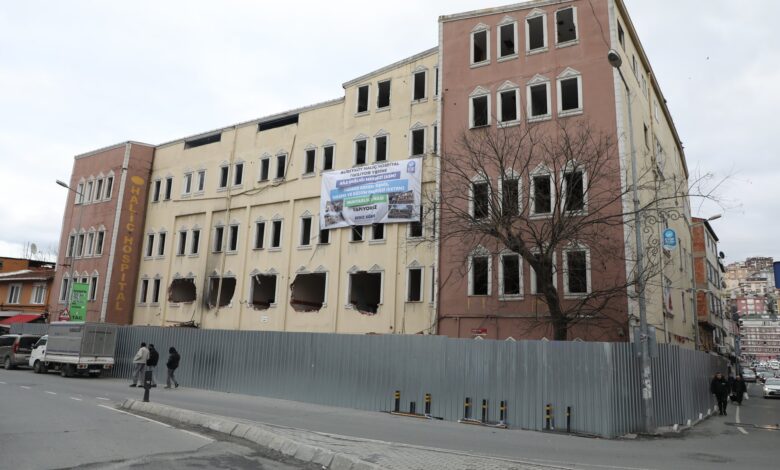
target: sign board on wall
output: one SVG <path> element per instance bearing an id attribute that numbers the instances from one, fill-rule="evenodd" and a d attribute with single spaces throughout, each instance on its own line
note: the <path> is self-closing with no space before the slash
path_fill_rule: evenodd
<path id="1" fill-rule="evenodd" d="M 672 228 L 668 228 L 663 231 L 663 248 L 670 251 L 675 249 L 677 245 L 677 240 L 676 233 Z"/>
<path id="2" fill-rule="evenodd" d="M 320 227 L 324 229 L 381 223 L 396 223 L 415 222 L 420 220 L 422 162 L 420 158 L 388 162 L 324 173 L 322 179 L 320 210 Z"/>
<path id="3" fill-rule="evenodd" d="M 74 321 L 83 322 L 86 318 L 86 311 L 88 296 L 89 284 L 85 283 L 74 283 L 72 287 L 71 299 L 69 313 L 69 321 Z"/>

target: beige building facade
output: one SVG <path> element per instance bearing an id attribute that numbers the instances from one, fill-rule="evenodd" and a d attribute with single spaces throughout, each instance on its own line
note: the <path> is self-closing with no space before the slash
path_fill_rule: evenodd
<path id="1" fill-rule="evenodd" d="M 189 325 L 217 329 L 360 333 L 434 333 L 436 250 L 431 202 L 435 187 L 437 139 L 437 52 L 434 48 L 345 83 L 342 98 L 240 124 L 157 146 L 152 170 L 133 321 L 137 325 Z M 412 158 L 422 163 L 422 223 L 398 223 L 323 230 L 319 229 L 321 177 L 325 172 Z"/>

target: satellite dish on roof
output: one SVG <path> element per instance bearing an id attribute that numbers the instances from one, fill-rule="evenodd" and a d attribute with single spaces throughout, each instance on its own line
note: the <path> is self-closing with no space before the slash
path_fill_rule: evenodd
<path id="1" fill-rule="evenodd" d="M 30 248 L 30 250 L 31 254 L 36 255 L 38 251 L 37 246 L 35 243 L 31 243 Z"/>

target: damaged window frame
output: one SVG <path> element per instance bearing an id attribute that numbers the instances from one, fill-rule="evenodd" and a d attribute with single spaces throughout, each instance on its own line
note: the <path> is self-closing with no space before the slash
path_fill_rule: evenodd
<path id="1" fill-rule="evenodd" d="M 162 231 L 158 233 L 158 244 L 157 257 L 160 258 L 165 256 L 166 240 L 167 236 L 167 232 L 163 231 Z"/>
<path id="2" fill-rule="evenodd" d="M 311 176 L 315 174 L 316 166 L 316 148 L 307 148 L 304 152 L 304 165 L 303 176 Z"/>
<path id="3" fill-rule="evenodd" d="M 233 170 L 233 186 L 243 186 L 244 168 L 244 162 L 239 162 L 234 165 Z"/>
<path id="4" fill-rule="evenodd" d="M 203 193 L 205 190 L 205 185 L 206 171 L 207 170 L 203 169 L 197 172 L 197 188 L 196 193 Z"/>
<path id="5" fill-rule="evenodd" d="M 176 256 L 184 256 L 186 253 L 186 247 L 188 230 L 179 230 L 179 235 L 177 247 L 177 251 Z"/>
<path id="6" fill-rule="evenodd" d="M 231 308 L 233 305 L 233 300 L 235 296 L 237 284 L 235 277 L 229 276 L 211 276 L 209 279 L 207 295 L 205 297 L 205 302 L 208 309 L 219 308 Z M 225 289 L 225 281 L 232 281 L 232 293 L 229 289 Z M 227 302 L 223 302 L 223 297 L 227 297 L 226 292 L 229 292 L 229 298 Z M 231 283 L 227 283 L 229 288 Z M 215 288 L 215 280 L 216 282 L 216 291 Z"/>
<path id="7" fill-rule="evenodd" d="M 385 276 L 383 271 L 361 271 L 350 272 L 348 278 L 348 305 L 352 308 L 362 313 L 373 315 L 379 313 L 379 309 L 383 304 L 383 291 Z M 353 295 L 353 291 L 355 288 L 355 278 L 362 275 L 369 276 L 379 276 L 378 289 L 378 298 L 376 304 L 376 308 L 372 310 L 371 308 L 365 309 L 360 308 L 355 301 L 360 299 L 355 299 Z M 358 289 L 357 293 L 365 294 L 368 290 L 367 287 Z M 371 306 L 367 304 L 365 306 Z"/>
<path id="8" fill-rule="evenodd" d="M 377 95 L 377 102 L 376 111 L 384 111 L 389 109 L 391 105 L 391 79 L 387 79 L 378 82 L 377 85 L 378 90 Z"/>
<path id="9" fill-rule="evenodd" d="M 265 274 L 256 272 L 250 276 L 249 298 L 247 304 L 255 310 L 265 310 L 277 307 L 278 298 L 279 276 L 274 273 Z M 256 289 L 259 288 L 264 287 L 260 277 L 267 278 L 273 278 L 273 289 L 272 296 L 269 300 L 270 302 L 261 303 L 257 302 L 256 295 Z"/>
<path id="10" fill-rule="evenodd" d="M 162 180 L 160 179 L 155 179 L 153 183 L 152 200 L 153 203 L 156 203 L 160 201 L 160 197 L 162 188 Z"/>
<path id="11" fill-rule="evenodd" d="M 276 180 L 282 180 L 286 177 L 286 173 L 287 155 L 286 153 L 276 154 L 277 163 Z"/>
<path id="12" fill-rule="evenodd" d="M 517 21 L 513 21 L 509 22 L 504 22 L 498 25 L 496 38 L 497 44 L 497 53 L 499 62 L 505 60 L 516 58 L 518 55 L 518 32 Z M 512 50 L 505 53 L 503 46 L 504 44 L 504 34 L 507 28 L 511 28 L 512 44 Z"/>
<path id="13" fill-rule="evenodd" d="M 195 256 L 199 255 L 199 246 L 201 230 L 199 229 L 192 229 L 192 236 L 190 252 L 190 256 Z"/>
<path id="14" fill-rule="evenodd" d="M 423 102 L 427 100 L 427 69 L 422 69 L 424 70 L 419 70 L 413 73 L 413 87 L 412 102 Z"/>
<path id="15" fill-rule="evenodd" d="M 153 256 L 154 252 L 154 242 L 155 234 L 153 233 L 147 233 L 146 240 L 145 258 L 150 258 Z"/>
<path id="16" fill-rule="evenodd" d="M 411 303 L 419 303 L 424 302 L 424 267 L 409 267 L 407 270 L 407 279 L 406 302 Z M 418 273 L 419 278 L 415 280 L 413 278 L 413 272 Z M 416 287 L 416 296 L 413 295 Z"/>
<path id="17" fill-rule="evenodd" d="M 582 79 L 579 73 L 574 74 L 572 71 L 572 73 L 557 79 L 557 101 L 558 115 L 563 117 L 576 114 L 580 114 L 583 112 Z M 564 109 L 564 101 L 571 100 L 571 96 L 564 100 L 564 93 L 568 94 L 572 92 L 571 86 L 573 86 L 576 97 L 577 107 L 572 107 L 570 106 Z M 566 92 L 564 91 L 564 87 L 566 88 Z"/>
<path id="18" fill-rule="evenodd" d="M 569 6 L 555 11 L 555 27 L 556 47 L 565 47 L 571 45 L 577 44 L 579 39 L 579 34 L 577 16 L 577 10 L 575 6 Z M 573 37 L 561 40 L 562 30 L 560 29 L 563 25 L 560 16 L 561 15 L 571 9 L 571 17 L 572 25 L 574 30 Z M 563 31 L 563 33 L 568 33 L 568 31 Z"/>
<path id="19" fill-rule="evenodd" d="M 265 231 L 266 221 L 255 221 L 255 230 L 254 243 L 253 250 L 263 250 L 265 246 Z"/>
<path id="20" fill-rule="evenodd" d="M 229 182 L 229 165 L 225 164 L 219 166 L 219 170 L 218 191 L 227 189 Z"/>
<path id="21" fill-rule="evenodd" d="M 239 244 L 240 232 L 240 225 L 236 223 L 231 223 L 228 227 L 228 234 L 227 241 L 226 252 L 234 254 L 237 253 Z"/>
<path id="22" fill-rule="evenodd" d="M 269 250 L 280 251 L 282 246 L 283 238 L 283 220 L 279 219 L 272 221 L 272 226 L 271 241 Z"/>
<path id="23" fill-rule="evenodd" d="M 318 241 L 318 245 L 326 245 L 330 244 L 330 229 L 326 229 L 320 228 L 319 232 Z"/>
<path id="24" fill-rule="evenodd" d="M 327 272 L 316 272 L 312 273 L 297 273 L 290 285 L 290 306 L 297 312 L 316 312 L 320 311 L 327 306 L 328 277 Z M 311 287 L 311 288 L 321 292 L 318 296 L 316 291 L 313 299 L 302 300 L 300 296 L 296 296 L 297 291 L 296 287 L 310 278 L 314 278 L 322 284 Z"/>
<path id="25" fill-rule="evenodd" d="M 148 299 L 148 295 L 149 279 L 147 278 L 143 278 L 140 285 L 139 290 L 138 304 L 146 304 Z"/>
<path id="26" fill-rule="evenodd" d="M 358 243 L 364 241 L 364 230 L 362 225 L 354 225 L 350 227 L 350 242 Z"/>
<path id="27" fill-rule="evenodd" d="M 531 122 L 550 119 L 552 115 L 551 104 L 551 95 L 550 91 L 551 85 L 549 81 L 545 80 L 546 81 L 536 81 L 527 85 L 527 111 L 528 121 Z M 545 109 L 546 113 L 540 114 L 542 113 L 534 114 L 535 104 L 540 105 L 542 104 L 538 102 L 540 95 L 537 91 L 542 87 L 544 87 Z"/>
<path id="28" fill-rule="evenodd" d="M 151 305 L 159 305 L 159 301 L 161 282 L 161 278 L 157 277 L 153 279 L 152 286 L 152 292 Z"/>
<path id="29" fill-rule="evenodd" d="M 312 218 L 311 216 L 304 216 L 300 218 L 300 228 L 299 247 L 306 248 L 311 247 L 311 240 Z"/>
<path id="30" fill-rule="evenodd" d="M 485 24 L 478 27 L 480 28 L 471 32 L 470 37 L 470 66 L 475 67 L 485 65 L 490 63 L 491 54 L 490 47 L 490 30 Z M 484 58 L 481 60 L 477 60 L 478 58 L 476 53 L 478 42 L 483 43 L 484 47 Z M 484 37 L 477 37 L 484 35 Z"/>
<path id="31" fill-rule="evenodd" d="M 372 230 L 371 231 L 371 243 L 377 243 L 386 241 L 386 228 L 385 224 L 381 223 L 375 223 L 371 225 Z"/>
<path id="32" fill-rule="evenodd" d="M 533 13 L 526 17 L 526 25 L 525 29 L 526 43 L 526 51 L 527 55 L 548 51 L 547 16 L 546 12 L 540 11 L 541 12 Z M 534 21 L 541 18 L 541 26 L 542 44 L 532 48 L 531 45 L 532 28 L 538 27 L 536 21 Z"/>
<path id="33" fill-rule="evenodd" d="M 490 126 L 491 122 L 491 102 L 489 93 L 483 93 L 475 95 L 469 97 L 469 128 L 472 129 L 480 128 Z M 485 100 L 484 111 L 484 117 L 481 111 L 484 108 L 476 102 L 481 100 Z"/>
<path id="34" fill-rule="evenodd" d="M 327 145 L 323 147 L 322 155 L 323 155 L 322 171 L 326 171 L 333 170 L 335 165 L 335 145 Z"/>
<path id="35" fill-rule="evenodd" d="M 518 300 L 523 298 L 523 278 L 522 274 L 523 268 L 523 259 L 518 253 L 507 251 L 500 253 L 499 260 L 499 297 L 503 300 Z M 515 272 L 511 267 L 509 260 L 513 260 L 516 264 L 517 271 Z M 516 282 L 516 286 L 512 284 Z"/>
<path id="36" fill-rule="evenodd" d="M 469 256 L 468 296 L 487 297 L 491 296 L 492 280 L 492 256 L 484 253 L 475 253 Z M 482 273 L 477 273 L 477 262 L 485 264 L 484 280 L 481 274 L 478 280 L 477 276 Z"/>
<path id="37" fill-rule="evenodd" d="M 192 192 L 193 172 L 185 172 L 183 176 L 183 181 L 182 196 L 189 196 Z"/>
<path id="38" fill-rule="evenodd" d="M 387 134 L 375 136 L 375 144 L 374 148 L 375 152 L 375 162 L 383 162 L 388 160 L 389 148 L 389 137 Z M 380 153 L 380 148 L 381 150 L 381 156 Z"/>
<path id="39" fill-rule="evenodd" d="M 166 201 L 170 201 L 172 197 L 173 187 L 173 176 L 168 176 L 170 177 L 166 177 L 166 181 L 164 199 Z"/>
<path id="40" fill-rule="evenodd" d="M 260 182 L 264 182 L 269 180 L 270 174 L 270 163 L 271 157 L 267 156 L 260 159 L 260 164 L 258 180 Z"/>
<path id="41" fill-rule="evenodd" d="M 368 144 L 368 138 L 357 138 L 354 142 L 354 157 L 353 166 L 361 166 L 367 164 Z"/>
<path id="42" fill-rule="evenodd" d="M 212 249 L 212 253 L 219 253 L 223 252 L 224 247 L 225 229 L 225 225 L 218 225 L 214 227 L 214 237 Z"/>
<path id="43" fill-rule="evenodd" d="M 356 108 L 355 115 L 363 115 L 368 113 L 370 109 L 370 87 L 369 83 L 364 85 L 361 85 L 356 88 Z"/>
<path id="44" fill-rule="evenodd" d="M 417 128 L 413 128 L 410 133 L 410 146 L 409 151 L 411 157 L 420 157 L 426 154 L 426 127 L 419 127 Z"/>
<path id="45" fill-rule="evenodd" d="M 182 277 L 174 279 L 168 289 L 168 302 L 178 304 L 182 303 L 187 304 L 194 303 L 197 299 L 197 290 L 194 277 Z M 176 299 L 173 297 L 177 291 L 177 287 L 176 284 L 183 284 L 181 283 L 191 284 L 191 297 L 189 296 Z M 181 289 L 190 289 L 190 286 L 182 286 Z"/>

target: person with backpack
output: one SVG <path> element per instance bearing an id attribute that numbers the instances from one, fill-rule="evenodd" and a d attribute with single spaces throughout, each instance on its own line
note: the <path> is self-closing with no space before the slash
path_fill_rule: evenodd
<path id="1" fill-rule="evenodd" d="M 153 344 L 149 344 L 149 356 L 146 363 L 147 370 L 152 372 L 151 377 L 151 387 L 157 387 L 154 377 L 154 371 L 158 363 L 159 359 L 159 352 L 155 348 Z"/>

